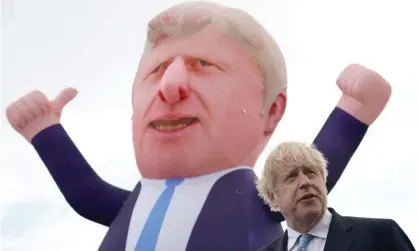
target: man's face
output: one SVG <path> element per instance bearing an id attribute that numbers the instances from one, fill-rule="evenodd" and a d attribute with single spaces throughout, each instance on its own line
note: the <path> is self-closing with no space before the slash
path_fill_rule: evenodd
<path id="1" fill-rule="evenodd" d="M 148 178 L 161 178 L 192 177 L 240 165 L 253 165 L 259 154 L 256 149 L 264 140 L 264 133 L 266 121 L 260 114 L 262 108 L 264 84 L 261 72 L 250 56 L 236 43 L 217 30 L 214 26 L 208 25 L 204 30 L 190 37 L 172 37 L 164 39 L 144 58 L 138 70 L 133 89 L 133 138 L 137 163 L 142 176 Z"/>
<path id="2" fill-rule="evenodd" d="M 323 173 L 320 168 L 307 166 L 309 167 L 294 167 L 279 171 L 276 181 L 276 185 L 275 198 L 279 205 L 281 212 L 284 216 L 287 222 L 291 224 L 300 224 L 297 222 L 306 222 L 318 220 L 322 216 L 325 211 L 327 200 L 327 192 Z"/>

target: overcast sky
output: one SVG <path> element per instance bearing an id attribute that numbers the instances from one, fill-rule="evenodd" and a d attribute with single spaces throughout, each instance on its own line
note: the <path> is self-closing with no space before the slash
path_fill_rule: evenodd
<path id="1" fill-rule="evenodd" d="M 71 0 L 3 0 L 2 13 L 1 104 L 2 109 L 0 151 L 0 190 L 1 246 L 6 251 L 48 250 L 97 250 L 107 228 L 85 220 L 76 214 L 65 201 L 34 150 L 23 138 L 12 130 L 5 119 L 4 111 L 7 104 L 34 89 L 39 89 L 52 98 L 64 87 L 72 86 L 79 90 L 79 95 L 64 111 L 62 122 L 74 141 L 96 171 L 108 182 L 131 190 L 140 177 L 135 164 L 131 139 L 130 119 L 131 115 L 130 98 L 131 85 L 142 49 L 147 21 L 160 10 L 180 1 L 170 0 L 147 1 L 131 0 Z M 417 142 L 418 138 L 418 73 L 414 73 L 418 67 L 417 6 L 415 0 L 266 0 L 262 1 L 248 0 L 223 0 L 225 4 L 243 8 L 255 16 L 274 36 L 284 52 L 289 72 L 289 103 L 287 112 L 265 152 L 269 152 L 275 145 L 284 140 L 312 141 L 340 97 L 335 81 L 341 70 L 350 63 L 363 64 L 380 72 L 393 86 L 393 95 L 385 111 L 371 128 L 343 176 L 329 197 L 329 205 L 344 215 L 393 218 L 404 229 L 414 244 L 418 247 L 418 170 Z M 266 155 L 262 154 L 255 169 L 259 175 Z"/>

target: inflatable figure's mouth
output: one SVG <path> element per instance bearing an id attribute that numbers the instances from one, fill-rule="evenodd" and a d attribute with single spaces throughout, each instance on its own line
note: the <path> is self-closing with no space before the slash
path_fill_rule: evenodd
<path id="1" fill-rule="evenodd" d="M 198 122 L 198 118 L 194 117 L 189 117 L 191 118 L 186 118 L 166 119 L 162 119 L 153 121 L 149 124 L 153 129 L 164 132 L 172 132 L 181 130 L 185 128 Z"/>

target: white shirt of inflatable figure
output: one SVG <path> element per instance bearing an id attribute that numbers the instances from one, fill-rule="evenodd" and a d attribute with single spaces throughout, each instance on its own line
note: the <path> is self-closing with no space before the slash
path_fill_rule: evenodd
<path id="1" fill-rule="evenodd" d="M 186 250 L 188 242 L 196 221 L 199 216 L 209 194 L 215 183 L 222 177 L 231 172 L 242 169 L 248 169 L 252 171 L 251 167 L 236 167 L 207 175 L 186 179 L 177 187 L 169 206 L 159 235 L 156 247 L 156 251 L 175 250 Z M 165 180 L 159 180 L 141 179 L 141 190 L 134 207 L 130 222 L 125 250 L 130 251 L 134 250 L 138 239 L 143 229 L 145 223 L 153 207 L 165 188 Z M 227 201 L 223 202 L 219 201 L 220 205 L 229 203 Z"/>

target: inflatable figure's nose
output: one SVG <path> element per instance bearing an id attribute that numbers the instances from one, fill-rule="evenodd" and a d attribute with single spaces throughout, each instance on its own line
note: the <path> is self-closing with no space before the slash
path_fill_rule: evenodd
<path id="1" fill-rule="evenodd" d="M 162 100 L 170 104 L 174 104 L 179 102 L 187 98 L 188 98 L 190 92 L 188 74 L 187 67 L 185 62 L 183 58 L 177 57 L 166 69 L 162 78 L 160 85 L 159 95 Z"/>

